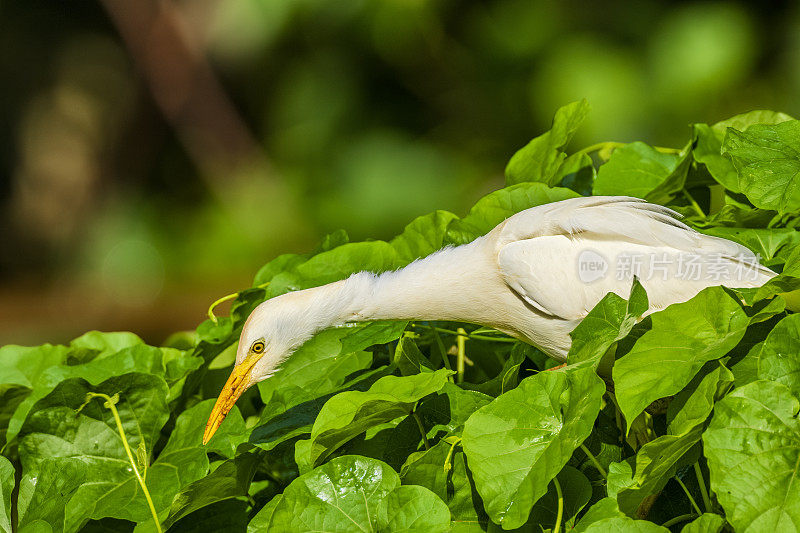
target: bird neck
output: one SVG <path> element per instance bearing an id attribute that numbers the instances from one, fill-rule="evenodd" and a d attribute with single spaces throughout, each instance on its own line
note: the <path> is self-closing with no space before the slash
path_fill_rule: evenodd
<path id="1" fill-rule="evenodd" d="M 497 276 L 496 269 L 489 268 L 490 261 L 479 241 L 453 248 L 447 248 L 418 260 L 399 270 L 378 274 L 359 272 L 344 280 L 313 288 L 285 294 L 265 303 L 270 308 L 263 313 L 272 323 L 270 328 L 287 350 L 292 351 L 319 331 L 347 323 L 380 320 L 447 320 L 483 323 L 489 320 L 484 315 L 489 303 L 485 294 L 491 286 L 492 276 Z"/>
<path id="2" fill-rule="evenodd" d="M 441 250 L 424 258 L 415 261 L 401 269 L 376 275 L 360 273 L 349 278 L 345 283 L 352 283 L 358 287 L 359 298 L 353 302 L 351 321 L 374 320 L 442 320 L 473 321 L 475 317 L 476 284 L 485 283 L 488 274 L 487 259 L 483 252 L 482 241 L 475 241 L 466 245 Z"/>

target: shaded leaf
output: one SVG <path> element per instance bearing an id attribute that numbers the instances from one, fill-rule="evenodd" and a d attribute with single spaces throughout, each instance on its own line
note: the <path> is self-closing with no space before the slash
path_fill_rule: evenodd
<path id="1" fill-rule="evenodd" d="M 592 488 L 590 482 L 579 470 L 567 465 L 562 470 L 556 477 L 561 486 L 563 501 L 562 520 L 569 530 L 569 524 L 572 524 L 578 513 L 586 506 L 592 495 Z M 528 522 L 537 526 L 552 528 L 555 524 L 558 508 L 558 496 L 555 485 L 551 482 L 546 493 L 537 501 L 532 510 Z"/>
<path id="2" fill-rule="evenodd" d="M 414 453 L 409 456 L 401 471 L 402 483 L 424 486 L 432 491 L 445 502 L 449 508 L 454 526 L 476 524 L 486 526 L 488 518 L 483 509 L 482 501 L 477 491 L 465 461 L 465 457 L 460 445 L 456 445 L 449 460 L 450 469 L 445 469 L 452 444 L 444 440 L 441 440 L 428 450 Z"/>
<path id="3" fill-rule="evenodd" d="M 395 350 L 394 357 L 394 362 L 400 370 L 403 375 L 411 375 L 426 372 L 433 372 L 433 366 L 429 360 L 421 353 L 414 340 L 415 334 L 406 333 L 399 341 Z"/>
<path id="4" fill-rule="evenodd" d="M 249 485 L 259 461 L 259 456 L 253 453 L 246 452 L 224 462 L 208 475 L 187 485 L 174 497 L 169 510 L 169 514 L 162 524 L 165 531 L 175 523 L 202 508 L 228 499 L 247 495 Z"/>

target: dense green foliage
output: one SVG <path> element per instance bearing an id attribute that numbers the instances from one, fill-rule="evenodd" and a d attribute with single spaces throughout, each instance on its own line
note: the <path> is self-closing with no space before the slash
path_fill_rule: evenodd
<path id="1" fill-rule="evenodd" d="M 694 124 L 690 141 L 681 149 L 607 143 L 569 154 L 563 151 L 589 110 L 584 101 L 559 109 L 552 129 L 520 150 L 506 168 L 508 186 L 481 199 L 464 218 L 442 211 L 415 219 L 395 240 L 350 243 L 344 231 L 327 236 L 312 254 L 279 256 L 258 271 L 252 288 L 238 292 L 229 317 L 204 321 L 195 332 L 175 334 L 161 347 L 147 346 L 134 334 L 90 332 L 65 346 L 3 347 L 0 352 L 0 532 L 36 532 L 157 531 L 153 516 L 169 531 L 497 531 L 501 529 L 598 531 L 796 531 L 800 525 L 800 399 L 800 322 L 781 294 L 800 288 L 800 173 L 800 122 L 775 112 L 752 112 L 715 125 Z M 250 309 L 268 297 L 341 279 L 358 270 L 384 271 L 397 268 L 447 245 L 471 241 L 511 214 L 535 205 L 591 193 L 632 194 L 671 206 L 697 229 L 745 244 L 781 275 L 758 289 L 736 291 L 716 286 L 640 321 L 648 296 L 637 282 L 628 300 L 609 293 L 575 330 L 567 367 L 558 369 L 539 351 L 493 331 L 467 324 L 387 322 L 362 324 L 323 331 L 298 350 L 276 375 L 245 393 L 206 448 L 201 445 L 203 427 L 233 361 L 237 338 Z M 458 356 L 468 361 L 464 374 L 453 371 Z"/>

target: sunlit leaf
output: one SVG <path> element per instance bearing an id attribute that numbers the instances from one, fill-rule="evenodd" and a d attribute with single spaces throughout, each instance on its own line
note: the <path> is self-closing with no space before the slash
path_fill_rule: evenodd
<path id="1" fill-rule="evenodd" d="M 518 387 L 504 394 L 480 409 L 466 421 L 463 436 L 463 447 L 478 490 L 484 501 L 486 510 L 492 520 L 506 528 L 520 527 L 526 521 L 533 505 L 547 490 L 547 486 L 564 466 L 574 450 L 589 434 L 600 407 L 600 399 L 605 389 L 603 382 L 589 365 L 567 371 L 543 372 L 523 380 Z"/>
<path id="2" fill-rule="evenodd" d="M 658 399 L 675 394 L 685 387 L 706 362 L 723 356 L 736 345 L 743 336 L 749 320 L 738 302 L 720 287 L 709 287 L 687 302 L 672 305 L 661 311 L 651 315 L 651 327 L 635 343 L 629 352 L 616 362 L 613 371 L 617 399 L 621 410 L 630 424 L 650 403 Z"/>
<path id="3" fill-rule="evenodd" d="M 730 157 L 739 175 L 739 188 L 756 207 L 775 210 L 783 213 L 800 211 L 800 121 L 793 120 L 772 125 L 756 124 L 743 131 L 732 128 L 728 129 L 723 146 L 722 153 Z"/>
<path id="4" fill-rule="evenodd" d="M 523 182 L 539 182 L 549 185 L 554 185 L 556 173 L 566 157 L 563 150 L 588 114 L 589 106 L 586 100 L 581 100 L 562 107 L 556 112 L 551 130 L 531 140 L 528 144 L 513 155 L 506 168 L 506 185 L 512 185 Z"/>
<path id="5" fill-rule="evenodd" d="M 366 391 L 351 391 L 340 393 L 326 402 L 314 423 L 311 436 L 311 445 L 308 464 L 315 465 L 347 441 L 371 427 L 410 414 L 417 401 L 441 389 L 452 372 L 441 368 L 435 372 L 402 377 L 388 376 L 379 379 Z"/>
<path id="6" fill-rule="evenodd" d="M 711 487 L 725 510 L 727 519 L 736 531 L 795 531 L 800 520 L 800 485 L 796 482 L 800 474 L 800 423 L 797 418 L 800 403 L 787 386 L 771 381 L 757 381 L 736 389 L 715 406 L 713 418 L 702 438 L 709 467 Z"/>

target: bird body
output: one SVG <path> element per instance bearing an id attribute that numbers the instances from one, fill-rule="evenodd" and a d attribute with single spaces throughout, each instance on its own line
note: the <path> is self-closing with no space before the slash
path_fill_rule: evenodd
<path id="1" fill-rule="evenodd" d="M 648 293 L 649 313 L 688 299 L 707 286 L 758 287 L 776 274 L 759 264 L 753 252 L 731 241 L 698 233 L 679 221 L 678 214 L 667 208 L 630 197 L 582 197 L 534 207 L 509 217 L 484 236 L 461 246 L 445 248 L 395 271 L 380 273 L 359 272 L 344 280 L 319 287 L 288 293 L 266 301 L 256 308 L 243 326 L 234 369 L 210 417 L 203 441 L 207 441 L 245 388 L 274 374 L 285 359 L 304 342 L 323 329 L 350 322 L 395 319 L 460 321 L 492 327 L 538 347 L 556 359 L 564 360 L 571 344 L 569 333 L 609 291 L 627 299 L 635 275 Z"/>

